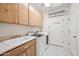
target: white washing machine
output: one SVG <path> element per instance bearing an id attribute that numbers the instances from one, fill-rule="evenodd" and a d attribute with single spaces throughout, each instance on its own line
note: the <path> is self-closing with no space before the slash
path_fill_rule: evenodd
<path id="1" fill-rule="evenodd" d="M 36 55 L 38 56 L 42 56 L 45 50 L 48 46 L 48 35 L 45 33 L 41 33 L 45 35 L 42 36 L 37 38 L 36 41 Z"/>

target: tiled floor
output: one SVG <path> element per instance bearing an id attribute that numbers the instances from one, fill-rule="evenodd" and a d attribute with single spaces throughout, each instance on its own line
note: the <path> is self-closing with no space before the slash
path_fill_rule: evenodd
<path id="1" fill-rule="evenodd" d="M 43 56 L 71 56 L 71 54 L 62 47 L 51 45 L 49 45 L 48 49 L 44 52 Z"/>

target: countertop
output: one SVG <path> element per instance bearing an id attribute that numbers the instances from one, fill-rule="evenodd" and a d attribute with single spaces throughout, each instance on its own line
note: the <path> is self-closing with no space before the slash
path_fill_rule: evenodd
<path id="1" fill-rule="evenodd" d="M 4 36 L 0 36 L 0 42 L 7 40 L 8 40 L 19 37 L 22 36 L 20 37 L 28 35 L 30 32 L 26 32 L 28 33 L 24 33 L 15 35 L 10 35 Z"/>
<path id="2" fill-rule="evenodd" d="M 25 34 L 21 34 L 13 36 L 6 36 L 0 37 L 0 55 L 16 47 L 28 42 L 28 41 L 32 41 L 31 40 L 39 38 L 40 37 L 29 36 L 25 36 L 29 33 Z M 47 35 L 47 33 L 43 32 L 39 32 L 39 34 L 43 34 Z"/>
<path id="3" fill-rule="evenodd" d="M 20 37 L 13 39 L 7 40 L 0 42 L 0 55 L 16 47 L 25 43 L 26 43 L 31 40 L 36 39 L 36 37 L 30 36 L 22 36 L 24 37 Z"/>

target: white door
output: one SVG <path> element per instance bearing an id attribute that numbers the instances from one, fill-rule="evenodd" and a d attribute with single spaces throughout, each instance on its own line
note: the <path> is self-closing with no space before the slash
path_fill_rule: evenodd
<path id="1" fill-rule="evenodd" d="M 37 56 L 42 56 L 46 48 L 46 36 L 44 34 L 44 36 L 37 38 L 36 43 L 36 52 Z"/>
<path id="2" fill-rule="evenodd" d="M 50 31 L 49 36 L 49 43 L 52 44 L 62 46 L 63 44 L 62 43 L 63 41 L 62 36 L 63 38 L 62 33 L 62 17 L 56 17 L 52 19 L 51 18 L 50 27 L 49 33 Z"/>
<path id="3" fill-rule="evenodd" d="M 77 6 L 79 5 L 75 4 L 72 4 L 70 9 L 69 14 L 67 17 L 66 22 L 66 28 L 67 26 L 66 33 L 66 37 L 67 37 L 65 41 L 65 46 L 68 50 L 71 54 L 72 52 L 72 55 L 76 55 L 77 53 L 77 15 L 79 17 L 77 14 L 79 13 L 77 11 L 79 11 L 79 10 L 77 10 L 78 7 Z"/>
<path id="4" fill-rule="evenodd" d="M 69 30 L 68 36 L 69 34 L 68 45 L 69 50 L 72 54 L 73 55 L 77 55 L 77 20 L 76 13 L 74 13 L 70 16 L 68 17 L 70 18 L 69 25 L 69 29 L 68 32 Z"/>

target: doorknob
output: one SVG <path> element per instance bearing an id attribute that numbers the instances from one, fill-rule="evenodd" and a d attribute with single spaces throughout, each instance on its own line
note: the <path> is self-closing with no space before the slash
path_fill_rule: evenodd
<path id="1" fill-rule="evenodd" d="M 73 36 L 73 38 L 77 38 L 77 36 Z"/>

